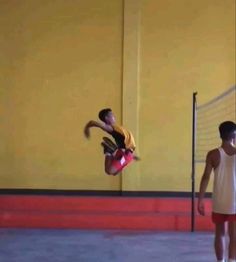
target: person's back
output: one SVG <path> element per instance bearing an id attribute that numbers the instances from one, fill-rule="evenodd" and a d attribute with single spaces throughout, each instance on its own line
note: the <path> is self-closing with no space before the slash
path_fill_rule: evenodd
<path id="1" fill-rule="evenodd" d="M 226 224 L 228 228 L 229 239 L 228 254 L 229 258 L 228 262 L 236 262 L 236 149 L 235 145 L 236 131 L 236 124 L 231 121 L 222 122 L 219 127 L 220 136 L 222 140 L 222 143 L 220 148 L 209 151 L 206 158 L 206 163 L 203 175 L 200 184 L 198 204 L 198 210 L 201 215 L 205 215 L 204 201 L 203 201 L 205 192 L 210 178 L 210 175 L 214 169 L 213 200 L 212 215 L 212 220 L 215 225 L 215 254 L 219 262 L 227 262 L 224 260 L 225 254 L 225 246 Z"/>
<path id="2" fill-rule="evenodd" d="M 113 131 L 110 133 L 113 137 L 115 140 L 118 147 L 130 150 L 133 152 L 134 151 L 136 146 L 135 143 L 134 138 L 131 132 L 123 127 L 119 125 L 115 124 L 113 124 L 112 127 L 113 127 Z"/>
<path id="3" fill-rule="evenodd" d="M 213 197 L 213 212 L 217 213 L 226 214 L 236 214 L 236 153 L 231 149 L 221 147 L 218 149 L 219 153 L 220 159 L 218 167 L 214 171 Z"/>

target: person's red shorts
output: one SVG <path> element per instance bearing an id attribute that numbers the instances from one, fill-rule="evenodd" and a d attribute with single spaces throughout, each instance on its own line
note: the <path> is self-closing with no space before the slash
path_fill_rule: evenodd
<path id="1" fill-rule="evenodd" d="M 117 173 L 121 171 L 126 166 L 131 162 L 132 162 L 134 158 L 133 157 L 133 153 L 130 151 L 126 151 L 121 149 L 117 149 L 117 151 L 115 153 L 114 158 L 111 165 L 117 170 Z"/>
<path id="2" fill-rule="evenodd" d="M 224 214 L 216 213 L 212 212 L 212 219 L 213 223 L 222 223 L 227 222 L 236 221 L 236 214 Z"/>

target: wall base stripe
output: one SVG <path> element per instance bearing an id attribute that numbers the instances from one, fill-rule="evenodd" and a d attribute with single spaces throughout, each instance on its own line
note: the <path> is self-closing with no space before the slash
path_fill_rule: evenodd
<path id="1" fill-rule="evenodd" d="M 191 220 L 190 209 L 190 200 L 183 198 L 168 198 L 116 197 L 82 197 L 60 196 L 22 196 L 0 195 L 0 227 L 29 228 L 43 228 L 100 229 L 122 229 L 145 230 L 153 230 L 190 231 Z M 209 214 L 205 217 L 196 216 L 196 230 L 212 230 L 213 228 L 210 217 L 210 201 L 206 200 L 206 208 Z"/>

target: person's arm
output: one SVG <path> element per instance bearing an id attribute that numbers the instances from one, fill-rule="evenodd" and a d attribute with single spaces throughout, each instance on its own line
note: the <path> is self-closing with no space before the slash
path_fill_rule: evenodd
<path id="1" fill-rule="evenodd" d="M 204 216 L 205 214 L 204 197 L 209 181 L 211 172 L 212 172 L 213 167 L 212 162 L 212 156 L 213 152 L 212 151 L 208 153 L 206 159 L 206 163 L 204 171 L 200 184 L 199 194 L 198 201 L 198 212 L 202 215 Z"/>
<path id="2" fill-rule="evenodd" d="M 87 138 L 91 137 L 90 136 L 90 128 L 92 127 L 96 127 L 102 129 L 104 131 L 109 133 L 113 131 L 113 130 L 112 126 L 104 123 L 103 122 L 99 122 L 91 120 L 92 121 L 89 121 L 86 125 L 84 129 L 84 133 Z"/>

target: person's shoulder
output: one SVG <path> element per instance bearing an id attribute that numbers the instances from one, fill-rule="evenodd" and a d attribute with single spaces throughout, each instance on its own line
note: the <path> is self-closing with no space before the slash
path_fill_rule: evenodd
<path id="1" fill-rule="evenodd" d="M 214 167 L 218 166 L 220 159 L 220 152 L 218 148 L 217 148 L 210 150 L 207 154 L 206 159 L 206 163 L 209 163 Z"/>
<path id="2" fill-rule="evenodd" d="M 125 129 L 120 125 L 116 123 L 114 124 L 112 124 L 113 131 L 120 132 Z"/>
<path id="3" fill-rule="evenodd" d="M 219 149 L 217 148 L 215 148 L 211 150 L 207 153 L 207 159 L 212 159 L 219 156 Z"/>
<path id="4" fill-rule="evenodd" d="M 219 153 L 219 149 L 217 148 L 213 149 L 208 152 L 208 155 L 214 155 Z"/>
<path id="5" fill-rule="evenodd" d="M 106 131 L 109 133 L 112 133 L 114 130 L 113 126 L 109 124 L 105 124 Z"/>

